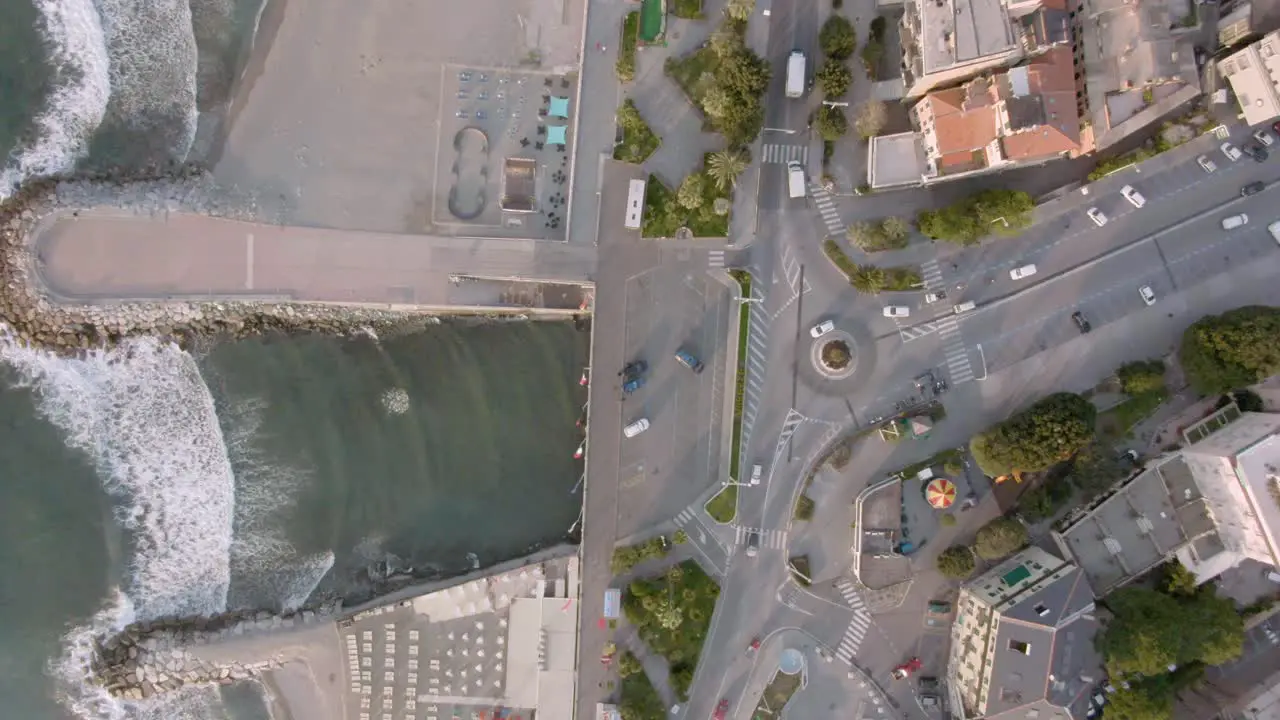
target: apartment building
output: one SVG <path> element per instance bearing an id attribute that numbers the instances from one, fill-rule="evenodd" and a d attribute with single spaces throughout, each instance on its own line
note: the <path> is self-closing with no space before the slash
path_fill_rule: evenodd
<path id="1" fill-rule="evenodd" d="M 1257 125 L 1280 117 L 1280 43 L 1280 32 L 1273 31 L 1218 62 L 1219 74 L 1227 80 L 1249 125 Z"/>
<path id="2" fill-rule="evenodd" d="M 1090 692 L 1102 678 L 1101 658 L 1092 645 L 1098 628 L 1092 590 L 1082 569 L 1037 547 L 1029 547 L 962 586 L 957 603 L 949 661 L 950 685 L 959 702 L 953 702 L 952 713 L 965 718 L 1064 720 L 1083 718 Z"/>

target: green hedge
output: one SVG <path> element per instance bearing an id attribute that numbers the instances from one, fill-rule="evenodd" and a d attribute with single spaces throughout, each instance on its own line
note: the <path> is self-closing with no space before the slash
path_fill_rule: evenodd
<path id="1" fill-rule="evenodd" d="M 640 16 L 639 11 L 634 11 L 627 14 L 622 24 L 620 35 L 618 60 L 616 66 L 616 73 L 620 81 L 628 82 L 634 79 L 636 68 L 636 52 L 639 32 Z"/>

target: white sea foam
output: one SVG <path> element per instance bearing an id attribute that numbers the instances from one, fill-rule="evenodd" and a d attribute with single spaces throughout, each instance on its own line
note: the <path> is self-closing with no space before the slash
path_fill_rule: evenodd
<path id="1" fill-rule="evenodd" d="M 92 0 L 35 0 L 35 6 L 41 14 L 44 38 L 51 51 L 51 63 L 56 67 L 58 82 L 47 101 L 46 106 L 35 118 L 36 133 L 29 146 L 19 148 L 11 156 L 8 166 L 0 171 L 0 198 L 4 198 L 23 180 L 32 176 L 57 173 L 70 170 L 87 149 L 90 137 L 103 119 L 111 90 L 106 43 L 100 18 Z"/>

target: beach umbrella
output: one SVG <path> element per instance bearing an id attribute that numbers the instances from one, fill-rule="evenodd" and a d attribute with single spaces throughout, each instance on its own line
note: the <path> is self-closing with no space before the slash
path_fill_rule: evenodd
<path id="1" fill-rule="evenodd" d="M 953 482 L 944 478 L 936 478 L 927 485 L 925 493 L 927 500 L 931 506 L 937 509 L 945 509 L 949 507 L 953 504 L 956 497 L 956 488 Z"/>

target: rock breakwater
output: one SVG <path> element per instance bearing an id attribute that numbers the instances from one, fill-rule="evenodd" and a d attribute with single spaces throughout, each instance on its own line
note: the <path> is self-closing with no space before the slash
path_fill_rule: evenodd
<path id="1" fill-rule="evenodd" d="M 279 616 L 264 612 L 231 613 L 207 618 L 182 618 L 135 624 L 110 637 L 98 640 L 91 665 L 93 680 L 113 696 L 139 700 L 194 684 L 228 684 L 253 677 L 280 666 L 290 658 L 280 656 L 249 662 L 216 662 L 201 656 L 199 647 L 256 634 L 268 634 L 332 622 L 342 609 L 338 602 Z"/>

